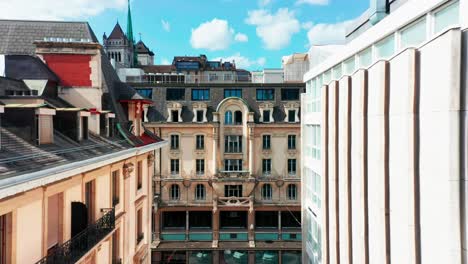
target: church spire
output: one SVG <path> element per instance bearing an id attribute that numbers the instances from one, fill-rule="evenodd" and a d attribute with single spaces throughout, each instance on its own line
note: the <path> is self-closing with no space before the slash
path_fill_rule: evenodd
<path id="1" fill-rule="evenodd" d="M 130 4 L 130 0 L 128 0 L 128 7 L 127 24 L 127 36 L 128 40 L 132 43 L 134 43 L 133 30 L 133 28 L 131 14 Z"/>

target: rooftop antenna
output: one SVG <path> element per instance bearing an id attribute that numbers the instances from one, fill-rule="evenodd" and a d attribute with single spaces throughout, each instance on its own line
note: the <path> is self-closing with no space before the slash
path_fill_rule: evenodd
<path id="1" fill-rule="evenodd" d="M 141 38 L 142 34 L 141 32 L 139 33 L 138 33 L 140 38 L 140 42 L 142 40 L 142 36 Z"/>

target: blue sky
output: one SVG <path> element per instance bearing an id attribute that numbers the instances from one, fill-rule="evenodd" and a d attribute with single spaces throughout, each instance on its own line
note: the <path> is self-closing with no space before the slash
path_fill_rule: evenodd
<path id="1" fill-rule="evenodd" d="M 347 23 L 358 16 L 368 8 L 369 0 L 131 0 L 133 28 L 137 41 L 141 32 L 142 39 L 156 54 L 155 63 L 171 62 L 174 55 L 194 55 L 205 54 L 210 58 L 236 59 L 237 64 L 251 70 L 280 67 L 282 56 L 297 52 L 306 52 L 310 44 L 332 44 L 341 40 Z M 118 20 L 124 30 L 126 29 L 126 0 L 76 0 L 72 1 L 52 0 L 40 0 L 33 2 L 26 0 L 16 0 L 16 1 L 0 4 L 0 18 L 15 18 L 89 21 L 100 41 L 104 32 L 109 34 Z M 20 6 L 29 6 L 27 11 Z"/>

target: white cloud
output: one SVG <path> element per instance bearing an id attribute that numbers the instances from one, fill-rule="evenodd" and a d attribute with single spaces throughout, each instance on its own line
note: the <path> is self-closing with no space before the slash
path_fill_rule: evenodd
<path id="1" fill-rule="evenodd" d="M 249 11 L 247 19 L 244 21 L 248 24 L 256 26 L 256 33 L 262 40 L 266 49 L 273 50 L 277 50 L 288 46 L 291 40 L 292 36 L 300 31 L 300 23 L 295 17 L 294 11 L 290 11 L 286 8 L 281 8 L 274 14 L 264 9 Z"/>
<path id="2" fill-rule="evenodd" d="M 169 65 L 172 63 L 166 58 L 162 58 L 161 63 L 163 65 Z"/>
<path id="3" fill-rule="evenodd" d="M 305 22 L 301 24 L 301 27 L 306 30 L 308 30 L 312 28 L 314 24 L 313 22 L 309 21 L 307 22 Z"/>
<path id="4" fill-rule="evenodd" d="M 170 32 L 171 28 L 170 24 L 169 22 L 164 20 L 163 18 L 161 21 L 163 29 L 167 32 Z"/>
<path id="5" fill-rule="evenodd" d="M 329 4 L 329 0 L 299 0 L 295 3 L 299 5 L 300 4 L 318 5 L 327 5 Z"/>
<path id="6" fill-rule="evenodd" d="M 253 67 L 262 67 L 266 64 L 266 59 L 263 57 L 258 58 L 253 60 L 243 56 L 238 52 L 231 56 L 227 57 L 220 57 L 213 59 L 215 60 L 219 60 L 228 61 L 232 62 L 233 60 L 235 63 L 237 68 L 243 68 L 245 69 Z"/>
<path id="7" fill-rule="evenodd" d="M 263 7 L 268 5 L 271 4 L 272 0 L 259 0 L 258 2 L 259 6 Z"/>
<path id="8" fill-rule="evenodd" d="M 228 22 L 225 20 L 221 20 L 216 18 L 211 21 L 200 24 L 196 29 L 192 29 L 191 39 L 190 41 L 193 48 L 199 49 L 203 48 L 211 51 L 227 49 L 233 40 L 234 30 L 230 28 Z"/>
<path id="9" fill-rule="evenodd" d="M 240 33 L 237 33 L 235 36 L 235 41 L 240 42 L 248 42 L 248 36 L 244 34 Z"/>
<path id="10" fill-rule="evenodd" d="M 46 0 L 7 0 L 3 1 L 0 1 L 0 17 L 3 19 L 30 19 L 53 20 L 61 20 L 75 18 L 84 18 L 98 15 L 107 9 L 113 9 L 124 10 L 127 6 L 127 0 L 72 0 L 68 1 Z"/>
<path id="11" fill-rule="evenodd" d="M 349 24 L 352 23 L 352 19 L 347 21 L 345 21 L 333 24 L 316 24 L 311 27 L 307 34 L 309 42 L 309 44 L 314 45 L 342 44 L 344 43 L 345 39 L 346 29 Z"/>

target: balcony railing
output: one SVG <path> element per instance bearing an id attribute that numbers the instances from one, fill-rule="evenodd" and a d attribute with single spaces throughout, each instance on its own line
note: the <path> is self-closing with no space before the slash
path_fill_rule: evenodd
<path id="1" fill-rule="evenodd" d="M 52 252 L 36 263 L 39 264 L 62 264 L 75 263 L 112 231 L 115 227 L 115 209 L 112 209 L 93 224 L 89 226 L 84 230 L 66 242 L 59 246 Z"/>

